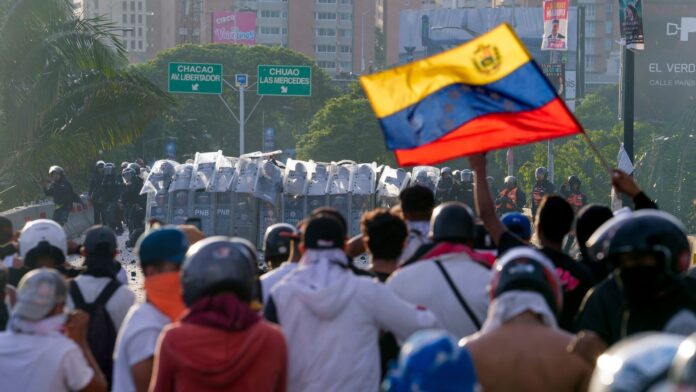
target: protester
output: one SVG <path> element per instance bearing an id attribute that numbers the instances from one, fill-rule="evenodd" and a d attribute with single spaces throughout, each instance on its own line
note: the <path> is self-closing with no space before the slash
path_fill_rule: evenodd
<path id="1" fill-rule="evenodd" d="M 413 257 L 421 246 L 429 243 L 428 234 L 430 230 L 430 221 L 435 204 L 434 194 L 427 187 L 416 185 L 407 188 L 402 191 L 399 196 L 402 213 L 408 228 L 408 235 L 405 247 L 400 258 L 400 263 L 404 263 Z"/>
<path id="2" fill-rule="evenodd" d="M 67 304 L 68 309 L 81 309 L 90 315 L 88 327 L 87 339 L 91 350 L 109 384 L 112 385 L 113 355 L 117 334 L 128 311 L 135 301 L 135 295 L 125 286 L 120 283 L 116 277 L 120 267 L 115 258 L 118 253 L 116 237 L 113 231 L 106 227 L 99 225 L 86 230 L 82 251 L 85 269 L 79 276 L 70 282 Z"/>
<path id="3" fill-rule="evenodd" d="M 62 226 L 67 223 L 73 203 L 84 204 L 79 196 L 74 192 L 71 184 L 66 178 L 64 169 L 59 166 L 51 166 L 49 169 L 49 179 L 42 181 L 41 185 L 46 196 L 53 197 L 54 203 L 54 211 L 52 219 Z"/>
<path id="4" fill-rule="evenodd" d="M 552 194 L 555 192 L 555 188 L 552 182 L 548 180 L 548 170 L 544 167 L 538 167 L 535 171 L 535 179 L 536 181 L 532 189 L 532 201 L 531 205 L 532 217 L 536 217 L 537 211 L 539 207 L 544 196 Z"/>
<path id="5" fill-rule="evenodd" d="M 21 277 L 30 270 L 43 267 L 56 269 L 67 278 L 76 277 L 80 271 L 71 267 L 66 264 L 66 260 L 68 252 L 68 243 L 67 236 L 63 228 L 53 220 L 39 219 L 27 223 L 20 234 L 19 243 L 20 256 L 23 262 L 22 267 L 15 272 L 17 273 L 11 275 L 10 284 L 16 285 Z"/>
<path id="6" fill-rule="evenodd" d="M 476 236 L 473 214 L 467 205 L 457 202 L 448 202 L 437 207 L 432 216 L 429 235 L 434 245 L 420 260 L 403 267 L 394 273 L 387 282 L 387 286 L 402 299 L 411 303 L 424 305 L 431 309 L 446 329 L 455 336 L 464 337 L 479 330 L 488 308 L 488 299 L 485 286 L 489 280 L 492 260 L 482 254 L 478 254 L 472 249 Z"/>
<path id="7" fill-rule="evenodd" d="M 573 336 L 558 329 L 556 318 L 563 305 L 563 293 L 553 265 L 543 254 L 528 247 L 518 247 L 504 254 L 496 263 L 489 287 L 491 302 L 485 322 L 480 333 L 464 339 L 460 342 L 471 354 L 482 389 L 486 391 L 584 391 L 593 369 L 578 356 L 568 352 L 566 348 L 572 342 Z"/>
<path id="8" fill-rule="evenodd" d="M 612 275 L 594 288 L 588 295 L 578 317 L 577 330 L 590 330 L 598 335 L 606 345 L 611 345 L 628 336 L 645 331 L 658 331 L 690 333 L 696 330 L 696 280 L 683 274 L 689 267 L 691 260 L 690 247 L 684 226 L 674 217 L 664 212 L 646 209 L 611 219 L 602 225 L 587 242 L 590 256 L 601 262 L 611 263 L 612 267 L 618 269 Z"/>
<path id="9" fill-rule="evenodd" d="M 104 192 L 104 170 L 106 163 L 101 160 L 96 162 L 94 171 L 90 180 L 88 195 L 90 199 L 94 213 L 94 224 L 97 225 L 106 223 L 105 219 Z"/>
<path id="10" fill-rule="evenodd" d="M 332 390 L 373 391 L 378 389 L 380 372 L 377 340 L 380 329 L 393 332 L 398 339 L 404 340 L 418 329 L 437 327 L 437 321 L 429 311 L 402 301 L 383 285 L 373 282 L 369 277 L 356 277 L 348 268 L 348 261 L 343 249 L 345 241 L 345 229 L 338 220 L 326 215 L 310 218 L 303 232 L 300 248 L 304 252 L 298 268 L 273 287 L 264 311 L 265 317 L 270 321 L 279 323 L 287 339 L 289 352 L 289 376 L 288 391 L 325 391 Z"/>
<path id="11" fill-rule="evenodd" d="M 582 207 L 577 214 L 575 231 L 576 235 L 576 239 L 580 252 L 577 260 L 589 269 L 594 277 L 595 282 L 599 283 L 605 279 L 611 272 L 612 266 L 605 262 L 599 262 L 590 257 L 587 250 L 586 242 L 595 231 L 605 222 L 609 220 L 613 217 L 612 211 L 606 206 L 596 204 L 592 204 Z"/>
<path id="12" fill-rule="evenodd" d="M 10 314 L 10 310 L 14 305 L 16 301 L 16 294 L 13 286 L 8 285 L 9 273 L 6 267 L 0 265 L 0 331 L 5 330 Z"/>
<path id="13" fill-rule="evenodd" d="M 15 239 L 15 232 L 11 221 L 3 216 L 0 216 L 0 264 L 1 264 L 8 268 L 13 267 L 18 249 Z"/>
<path id="14" fill-rule="evenodd" d="M 361 220 L 361 229 L 365 246 L 371 258 L 371 270 L 380 282 L 384 283 L 387 279 L 398 267 L 398 260 L 402 252 L 408 234 L 406 224 L 402 219 L 385 209 L 376 209 L 364 214 Z"/>
<path id="15" fill-rule="evenodd" d="M 527 216 L 521 213 L 517 212 L 510 212 L 512 213 L 507 213 L 502 216 L 501 219 L 502 224 L 506 227 L 508 231 L 515 235 L 528 244 L 530 243 L 532 236 L 531 222 Z"/>
<path id="16" fill-rule="evenodd" d="M 297 229 L 291 225 L 286 223 L 278 223 L 268 227 L 264 235 L 264 240 L 263 249 L 265 262 L 270 269 L 278 268 L 282 263 L 288 261 L 289 257 L 294 250 L 292 238 L 297 236 Z M 295 255 L 297 262 L 299 259 L 299 255 Z"/>
<path id="17" fill-rule="evenodd" d="M 522 190 L 518 187 L 516 178 L 512 176 L 507 176 L 504 180 L 504 188 L 499 194 L 496 200 L 496 211 L 499 216 L 509 212 L 522 212 L 523 208 L 526 203 L 526 196 Z M 484 173 L 479 173 L 476 169 L 472 167 L 478 176 Z"/>
<path id="18" fill-rule="evenodd" d="M 590 271 L 581 264 L 562 252 L 562 243 L 564 238 L 570 231 L 574 217 L 572 209 L 562 197 L 554 195 L 543 198 L 536 219 L 535 230 L 540 243 L 540 251 L 553 262 L 564 292 L 564 306 L 559 319 L 559 324 L 562 329 L 569 331 L 573 330 L 573 321 L 583 299 L 588 290 L 594 285 L 594 280 Z M 477 154 L 469 157 L 470 164 L 477 174 L 476 179 L 476 198 L 479 215 L 494 243 L 498 246 L 498 254 L 502 255 L 514 247 L 529 245 L 511 232 L 499 221 L 495 214 L 491 195 L 486 182 L 479 178 L 486 176 L 486 159 L 484 154 Z"/>
<path id="19" fill-rule="evenodd" d="M 561 189 L 561 194 L 571 206 L 576 214 L 584 206 L 588 203 L 587 196 L 580 189 L 581 185 L 581 181 L 577 175 L 571 175 Z"/>
<path id="20" fill-rule="evenodd" d="M 267 302 L 268 296 L 273 286 L 290 273 L 295 270 L 302 255 L 299 248 L 300 238 L 299 230 L 291 225 L 285 224 L 285 226 L 278 226 L 274 230 L 278 232 L 277 235 L 266 235 L 266 249 L 276 249 L 275 253 L 281 253 L 276 250 L 280 247 L 287 247 L 287 253 L 284 260 L 274 269 L 262 275 L 261 280 L 262 297 L 264 305 Z M 275 224 L 268 229 L 266 234 L 269 234 L 269 230 L 275 226 Z M 302 227 L 306 222 L 302 221 L 299 225 Z M 269 245 L 269 239 L 275 238 L 275 240 L 271 240 Z"/>
<path id="21" fill-rule="evenodd" d="M 0 378 L 2 382 L 2 390 L 15 391 L 107 391 L 106 381 L 98 365 L 92 355 L 86 339 L 88 316 L 84 312 L 76 311 L 68 314 L 64 312 L 67 288 L 62 275 L 53 269 L 42 268 L 28 273 L 19 284 L 17 295 L 17 305 L 13 308 L 7 332 L 0 333 Z"/>
<path id="22" fill-rule="evenodd" d="M 187 237 L 177 229 L 165 227 L 148 232 L 143 237 L 137 247 L 139 264 L 143 271 L 146 302 L 133 305 L 129 311 L 118 334 L 114 353 L 113 392 L 128 391 L 147 391 L 150 384 L 157 341 L 162 329 L 168 324 L 178 319 L 185 311 L 179 273 L 180 266 L 188 249 Z"/>
<path id="23" fill-rule="evenodd" d="M 389 392 L 438 391 L 450 391 L 473 392 L 477 390 L 477 382 L 476 371 L 468 350 L 458 346 L 457 338 L 444 331 L 436 330 L 426 330 L 417 332 L 406 341 L 400 355 L 398 364 L 390 373 L 383 386 L 383 390 Z"/>
<path id="24" fill-rule="evenodd" d="M 182 269 L 181 279 L 185 301 L 190 310 L 182 320 L 167 327 L 163 332 L 156 356 L 155 367 L 156 376 L 151 389 L 156 392 L 182 390 L 211 391 L 285 391 L 287 387 L 287 347 L 282 333 L 278 327 L 261 319 L 252 303 L 259 300 L 256 254 L 247 240 L 212 237 L 198 243 L 190 249 Z"/>

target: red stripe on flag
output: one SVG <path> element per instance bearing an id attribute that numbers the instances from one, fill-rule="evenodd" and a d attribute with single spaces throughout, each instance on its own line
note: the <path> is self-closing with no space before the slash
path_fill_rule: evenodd
<path id="1" fill-rule="evenodd" d="M 540 108 L 528 111 L 511 113 L 504 113 L 485 115 L 470 121 L 439 139 L 425 145 L 413 149 L 403 150 L 394 150 L 399 166 L 430 165 L 460 157 L 502 148 L 526 144 L 549 139 L 569 136 L 582 132 L 581 127 L 558 97 Z"/>

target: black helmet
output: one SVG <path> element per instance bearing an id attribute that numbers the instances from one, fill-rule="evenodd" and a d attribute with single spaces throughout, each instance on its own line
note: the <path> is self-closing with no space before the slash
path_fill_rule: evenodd
<path id="1" fill-rule="evenodd" d="M 551 261 L 542 253 L 529 247 L 517 247 L 507 252 L 496 262 L 489 290 L 491 301 L 505 292 L 513 290 L 531 291 L 536 292 L 543 296 L 549 306 L 550 310 L 555 314 L 559 314 L 562 309 L 563 292 L 562 287 L 555 272 L 555 268 Z"/>
<path id="2" fill-rule="evenodd" d="M 576 175 L 572 175 L 570 176 L 569 176 L 567 181 L 570 186 L 576 185 L 579 186 L 581 185 L 581 180 Z"/>
<path id="3" fill-rule="evenodd" d="M 535 171 L 535 177 L 538 178 L 541 176 L 545 179 L 547 178 L 548 174 L 548 170 L 544 167 L 538 167 Z"/>
<path id="4" fill-rule="evenodd" d="M 679 220 L 666 212 L 655 210 L 641 210 L 633 213 L 616 216 L 599 227 L 586 243 L 590 256 L 599 261 L 612 258 L 621 254 L 633 252 L 652 252 L 664 255 L 668 272 L 678 273 L 686 271 L 689 266 L 689 259 L 683 255 L 689 252 L 690 246 L 685 228 Z"/>
<path id="5" fill-rule="evenodd" d="M 473 180 L 473 173 L 472 171 L 468 169 L 465 169 L 461 171 L 460 175 L 461 177 L 461 181 L 466 182 L 472 182 Z"/>
<path id="6" fill-rule="evenodd" d="M 465 204 L 460 202 L 447 202 L 436 207 L 432 214 L 430 230 L 429 236 L 435 241 L 454 240 L 472 240 L 476 238 L 476 230 L 474 220 L 474 214 L 470 208 Z"/>
<path id="7" fill-rule="evenodd" d="M 517 184 L 517 180 L 516 177 L 512 176 L 507 176 L 506 178 L 505 176 L 504 183 L 506 185 L 511 184 L 514 186 L 518 185 Z"/>
<path id="8" fill-rule="evenodd" d="M 258 298 L 258 273 L 255 253 L 249 245 L 237 239 L 221 236 L 214 236 L 198 242 L 189 249 L 183 265 L 181 278 L 184 300 L 187 306 L 191 306 L 200 298 L 223 291 L 229 291 L 235 293 L 242 301 L 250 301 Z"/>
<path id="9" fill-rule="evenodd" d="M 291 249 L 291 245 L 290 242 L 292 238 L 298 235 L 297 229 L 292 225 L 285 223 L 279 223 L 269 226 L 267 229 L 264 236 L 264 254 L 266 259 L 280 257 L 288 257 Z"/>

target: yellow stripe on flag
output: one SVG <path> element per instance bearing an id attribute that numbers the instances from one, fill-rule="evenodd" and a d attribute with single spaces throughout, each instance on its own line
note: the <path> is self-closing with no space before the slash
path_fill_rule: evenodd
<path id="1" fill-rule="evenodd" d="M 489 32 L 460 46 L 424 59 L 360 78 L 361 83 L 378 118 L 383 118 L 406 108 L 420 101 L 431 94 L 447 86 L 458 83 L 473 85 L 484 85 L 500 80 L 531 60 L 531 56 L 508 24 L 502 24 Z"/>

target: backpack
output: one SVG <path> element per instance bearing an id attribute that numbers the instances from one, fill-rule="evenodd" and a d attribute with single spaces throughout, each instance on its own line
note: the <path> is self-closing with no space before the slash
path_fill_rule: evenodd
<path id="1" fill-rule="evenodd" d="M 117 333 L 114 323 L 106 308 L 106 304 L 115 292 L 121 285 L 117 280 L 112 279 L 102 291 L 93 303 L 86 303 L 77 283 L 73 280 L 70 281 L 70 295 L 76 309 L 84 310 L 90 316 L 87 333 L 87 341 L 90 348 L 95 359 L 105 376 L 110 387 L 111 386 L 113 362 L 113 355 Z"/>

